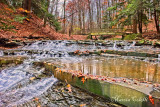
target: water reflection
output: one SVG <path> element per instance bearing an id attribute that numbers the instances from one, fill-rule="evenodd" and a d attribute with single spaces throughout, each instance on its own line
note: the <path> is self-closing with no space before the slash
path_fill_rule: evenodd
<path id="1" fill-rule="evenodd" d="M 135 79 L 148 81 L 156 83 L 160 83 L 160 64 L 155 64 L 138 60 L 131 59 L 127 58 L 119 58 L 107 57 L 109 58 L 103 57 L 91 57 L 85 58 L 85 57 L 83 58 L 79 58 L 82 60 L 72 62 L 72 60 L 60 61 L 58 63 L 62 64 L 65 68 L 75 70 L 80 70 L 86 74 L 89 73 L 89 74 L 105 76 L 114 77 L 122 77 L 131 79 Z"/>

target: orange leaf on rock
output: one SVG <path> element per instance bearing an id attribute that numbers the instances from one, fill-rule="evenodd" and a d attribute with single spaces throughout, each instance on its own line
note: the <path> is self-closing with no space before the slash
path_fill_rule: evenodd
<path id="1" fill-rule="evenodd" d="M 72 92 L 71 85 L 69 83 L 67 86 L 68 91 L 71 92 Z"/>

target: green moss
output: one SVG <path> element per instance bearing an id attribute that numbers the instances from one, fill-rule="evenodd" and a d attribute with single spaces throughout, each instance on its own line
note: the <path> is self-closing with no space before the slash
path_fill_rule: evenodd
<path id="1" fill-rule="evenodd" d="M 27 19 L 27 17 L 19 15 L 15 15 L 14 20 L 15 21 L 21 23 L 23 23 L 23 21 L 26 17 Z"/>
<path id="2" fill-rule="evenodd" d="M 121 40 L 121 38 L 111 38 L 113 39 L 109 39 L 112 40 Z"/>
<path id="3" fill-rule="evenodd" d="M 145 40 L 143 39 L 138 42 L 140 44 L 144 44 L 145 42 Z"/>
<path id="4" fill-rule="evenodd" d="M 133 40 L 137 39 L 137 37 L 141 36 L 138 34 L 129 34 L 131 35 L 126 35 L 124 38 L 124 40 Z"/>
<path id="5" fill-rule="evenodd" d="M 92 39 L 92 36 L 90 35 L 88 35 L 87 39 Z"/>
<path id="6" fill-rule="evenodd" d="M 101 35 L 98 39 L 103 40 L 105 39 L 105 37 Z"/>
<path id="7" fill-rule="evenodd" d="M 101 53 L 101 51 L 95 51 L 94 54 L 100 55 Z"/>

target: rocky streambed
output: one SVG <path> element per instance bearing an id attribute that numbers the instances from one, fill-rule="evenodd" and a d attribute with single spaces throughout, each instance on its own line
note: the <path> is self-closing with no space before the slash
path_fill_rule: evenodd
<path id="1" fill-rule="evenodd" d="M 136 42 L 132 41 L 101 41 L 97 42 L 93 41 L 49 41 L 39 41 L 32 43 L 28 43 L 23 47 L 17 49 L 7 50 L 1 50 L 0 53 L 1 58 L 0 87 L 0 105 L 3 106 L 52 106 L 56 107 L 73 106 L 91 106 L 96 107 L 103 106 L 101 107 L 112 106 L 133 106 L 137 105 L 140 107 L 145 107 L 150 106 L 156 107 L 159 103 L 159 87 L 160 79 L 159 81 L 160 71 L 159 59 L 160 51 L 158 47 L 152 46 L 136 46 Z M 139 101 L 133 101 L 133 97 L 137 97 L 134 100 L 142 99 Z M 135 94 L 131 94 L 132 91 Z"/>

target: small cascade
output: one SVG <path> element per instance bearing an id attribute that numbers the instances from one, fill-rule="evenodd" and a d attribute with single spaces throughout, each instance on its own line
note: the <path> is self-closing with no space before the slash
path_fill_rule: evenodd
<path id="1" fill-rule="evenodd" d="M 93 45 L 93 49 L 96 49 L 96 43 L 94 41 Z"/>
<path id="2" fill-rule="evenodd" d="M 15 105 L 23 103 L 35 97 L 36 96 L 40 95 L 50 88 L 57 80 L 54 76 L 50 76 L 42 77 L 40 76 L 38 80 L 35 79 L 33 83 L 32 79 L 31 81 L 30 78 L 36 77 L 43 74 L 43 73 L 45 69 L 37 69 L 32 66 L 32 62 L 36 60 L 33 59 L 29 59 L 29 60 L 24 61 L 24 63 L 15 67 L 13 67 L 6 69 L 2 70 L 0 74 L 0 94 L 1 92 L 0 99 L 0 106 L 6 105 L 7 106 Z M 8 104 L 4 102 L 9 102 Z"/>
<path id="3" fill-rule="evenodd" d="M 57 80 L 56 78 L 52 77 L 49 78 L 41 79 L 41 81 L 36 81 L 38 82 L 31 83 L 23 87 L 21 87 L 17 89 L 16 89 L 13 91 L 6 91 L 5 93 L 1 93 L 2 100 L 1 98 L 0 101 L 1 102 L 3 102 L 5 100 L 9 101 L 11 103 L 7 106 L 11 106 L 24 103 L 26 101 L 30 100 L 36 96 L 40 95 L 47 91 Z"/>
<path id="4" fill-rule="evenodd" d="M 139 72 L 138 79 L 144 78 L 148 78 L 144 72 L 148 68 L 144 66 L 149 64 L 147 62 L 135 61 L 128 59 L 128 57 L 119 58 L 115 57 L 110 57 L 94 56 L 72 56 L 68 54 L 77 50 L 81 52 L 88 50 L 88 51 L 92 51 L 100 49 L 122 51 L 134 50 L 135 51 L 141 49 L 149 50 L 150 47 L 143 47 L 143 48 L 135 46 L 136 42 L 135 41 L 131 42 L 123 41 L 105 41 L 101 42 L 97 41 L 65 41 L 57 40 L 53 41 L 49 40 L 47 41 L 39 41 L 32 43 L 28 43 L 25 47 L 14 50 L 10 50 L 0 51 L 0 56 L 9 55 L 9 56 L 14 55 L 27 56 L 28 58 L 20 65 L 4 69 L 0 71 L 0 107 L 5 105 L 6 106 L 18 105 L 26 102 L 42 94 L 43 93 L 47 93 L 47 90 L 54 84 L 58 81 L 50 72 L 46 73 L 44 67 L 36 67 L 31 64 L 36 61 L 44 61 L 59 65 L 65 69 L 81 71 L 87 74 L 107 76 L 115 78 L 116 77 L 123 77 L 127 78 L 128 77 L 137 78 L 137 75 L 134 74 L 134 72 Z M 149 80 L 155 82 L 160 79 L 155 79 L 153 80 Z M 160 53 L 157 58 L 160 60 Z M 134 66 L 138 66 L 141 65 L 138 69 Z M 133 69 L 127 69 L 131 67 Z M 118 73 L 122 71 L 124 73 Z M 151 67 L 154 66 L 150 65 Z"/>
<path id="5" fill-rule="evenodd" d="M 160 54 L 158 54 L 158 60 L 160 60 Z"/>
<path id="6" fill-rule="evenodd" d="M 3 51 L 0 50 L 0 56 L 3 56 L 4 55 Z"/>
<path id="7" fill-rule="evenodd" d="M 134 40 L 132 43 L 128 43 L 124 46 L 124 50 L 129 50 L 135 46 L 136 42 Z"/>
<path id="8" fill-rule="evenodd" d="M 113 45 L 113 50 L 117 50 L 117 41 L 115 41 Z"/>

